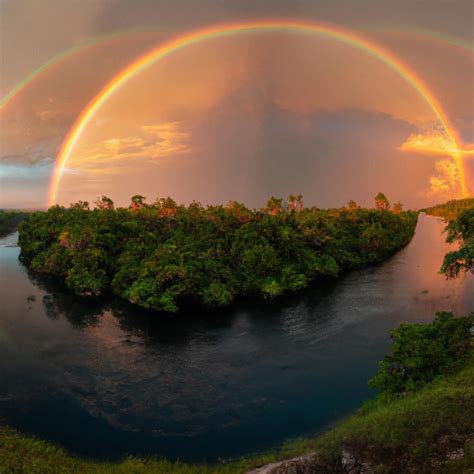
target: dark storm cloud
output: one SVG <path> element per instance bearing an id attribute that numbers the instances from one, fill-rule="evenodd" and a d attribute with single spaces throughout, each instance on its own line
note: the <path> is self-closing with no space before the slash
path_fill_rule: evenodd
<path id="1" fill-rule="evenodd" d="M 156 174 L 160 177 L 154 179 L 154 187 L 163 193 L 173 195 L 180 201 L 188 202 L 194 199 L 207 203 L 224 202 L 227 198 L 242 201 L 251 206 L 261 207 L 270 195 L 285 197 L 291 193 L 302 193 L 308 205 L 329 206 L 344 205 L 351 197 L 363 204 L 371 204 L 372 197 L 382 188 L 392 199 L 415 205 L 420 202 L 420 188 L 426 184 L 434 163 L 432 159 L 403 153 L 397 149 L 414 130 L 413 126 L 384 114 L 352 110 L 344 110 L 306 115 L 277 108 L 267 99 L 264 89 L 247 84 L 213 108 L 199 124 L 191 130 L 191 142 L 192 154 L 171 161 Z M 178 187 L 167 183 L 181 183 Z M 148 194 L 153 195 L 152 189 L 147 189 Z"/>

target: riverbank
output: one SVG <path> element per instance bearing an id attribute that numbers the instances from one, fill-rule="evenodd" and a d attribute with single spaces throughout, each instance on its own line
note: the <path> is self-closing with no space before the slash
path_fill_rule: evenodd
<path id="1" fill-rule="evenodd" d="M 381 399 L 372 403 L 357 414 L 340 423 L 320 437 L 295 440 L 284 445 L 279 451 L 212 465 L 197 465 L 154 459 L 129 458 L 119 463 L 105 463 L 88 461 L 70 455 L 64 450 L 49 443 L 22 435 L 4 427 L 0 429 L 0 472 L 59 473 L 154 473 L 185 474 L 201 473 L 241 473 L 286 459 L 286 464 L 266 468 L 259 472 L 276 473 L 287 472 L 288 460 L 303 455 L 297 462 L 300 467 L 305 466 L 309 472 L 338 472 L 342 473 L 379 472 L 397 473 L 402 472 L 457 473 L 466 472 L 474 467 L 474 358 L 472 353 L 454 373 L 444 374 L 419 390 L 395 399 Z"/>
<path id="2" fill-rule="evenodd" d="M 467 199 L 453 200 L 449 201 L 445 203 L 436 205 L 422 210 L 424 212 L 428 215 L 439 217 L 443 218 L 446 221 L 452 221 L 456 220 L 459 215 L 463 212 L 474 208 L 474 198 L 465 198 Z"/>

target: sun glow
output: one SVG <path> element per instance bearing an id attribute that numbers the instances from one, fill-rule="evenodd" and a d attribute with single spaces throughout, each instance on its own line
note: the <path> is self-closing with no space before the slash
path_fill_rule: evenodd
<path id="1" fill-rule="evenodd" d="M 395 56 L 391 52 L 355 33 L 332 25 L 306 22 L 298 20 L 276 20 L 270 19 L 241 23 L 218 25 L 197 30 L 174 39 L 153 49 L 136 60 L 116 75 L 85 108 L 74 123 L 63 142 L 56 160 L 50 183 L 48 203 L 53 206 L 56 202 L 58 190 L 63 172 L 74 148 L 84 130 L 107 100 L 127 82 L 151 65 L 169 55 L 185 47 L 205 41 L 227 36 L 255 32 L 272 32 L 285 31 L 326 37 L 352 46 L 369 54 L 388 66 L 414 88 L 437 117 L 447 144 L 444 148 L 450 150 L 449 154 L 454 160 L 461 194 L 465 197 L 469 194 L 466 183 L 460 149 L 455 131 L 442 107 L 427 87 L 419 77 Z"/>
<path id="2" fill-rule="evenodd" d="M 400 146 L 400 150 L 432 155 L 449 156 L 459 155 L 462 156 L 470 156 L 474 155 L 474 149 L 471 145 L 466 148 L 454 148 L 452 142 L 446 134 L 435 130 L 434 132 L 426 134 L 411 134 L 406 141 Z"/>

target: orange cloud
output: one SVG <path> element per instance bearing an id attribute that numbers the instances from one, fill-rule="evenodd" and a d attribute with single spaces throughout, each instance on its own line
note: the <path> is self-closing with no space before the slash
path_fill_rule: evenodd
<path id="1" fill-rule="evenodd" d="M 435 163 L 435 168 L 438 174 L 430 178 L 430 188 L 429 195 L 442 195 L 448 197 L 453 197 L 454 192 L 458 187 L 458 174 L 456 166 L 451 160 L 440 160 Z"/>
<path id="2" fill-rule="evenodd" d="M 123 167 L 142 159 L 153 161 L 166 156 L 189 153 L 191 149 L 189 144 L 190 138 L 190 133 L 181 130 L 180 123 L 176 121 L 151 125 L 144 125 L 140 127 L 138 134 L 130 136 L 115 137 L 100 141 L 89 147 L 84 148 L 80 153 L 76 154 L 70 162 L 68 169 L 69 174 L 113 174 L 123 172 Z"/>
<path id="3" fill-rule="evenodd" d="M 399 148 L 401 151 L 439 157 L 450 158 L 436 161 L 435 166 L 437 175 L 430 177 L 430 188 L 429 195 L 441 195 L 445 197 L 455 197 L 459 190 L 460 173 L 463 169 L 462 158 L 474 155 L 474 147 L 471 145 L 458 148 L 446 134 L 436 129 L 423 133 L 411 134 L 408 138 Z"/>
<path id="4" fill-rule="evenodd" d="M 454 154 L 459 154 L 464 156 L 474 155 L 474 147 L 471 145 L 466 148 L 461 149 L 454 147 L 452 142 L 446 134 L 439 131 L 434 131 L 428 134 L 411 134 L 405 142 L 400 146 L 400 150 L 408 152 L 414 152 L 424 154 L 443 156 L 450 156 Z"/>

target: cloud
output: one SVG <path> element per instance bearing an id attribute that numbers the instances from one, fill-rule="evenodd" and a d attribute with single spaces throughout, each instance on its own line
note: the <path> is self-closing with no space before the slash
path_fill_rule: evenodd
<path id="1" fill-rule="evenodd" d="M 46 158 L 31 164 L 27 165 L 19 163 L 5 162 L 0 162 L 0 180 L 33 180 L 49 178 L 53 164 L 51 159 Z M 3 186 L 7 183 L 3 182 Z"/>
<path id="2" fill-rule="evenodd" d="M 400 151 L 409 151 L 424 154 L 443 156 L 450 156 L 454 154 L 469 155 L 474 155 L 474 150 L 472 145 L 462 149 L 455 146 L 450 138 L 445 133 L 435 130 L 434 131 L 426 133 L 411 134 L 405 142 L 400 147 Z"/>
<path id="3" fill-rule="evenodd" d="M 436 162 L 435 168 L 438 174 L 430 178 L 430 188 L 429 195 L 434 195 L 447 197 L 453 197 L 454 193 L 459 189 L 458 172 L 456 166 L 451 160 L 441 160 Z"/>
<path id="4" fill-rule="evenodd" d="M 430 189 L 428 194 L 432 196 L 437 195 L 445 197 L 454 197 L 459 191 L 459 171 L 454 161 L 447 159 L 456 157 L 460 159 L 474 155 L 474 149 L 473 145 L 457 147 L 445 133 L 435 129 L 422 133 L 411 134 L 408 138 L 399 148 L 402 151 L 415 153 L 435 157 L 442 157 L 446 159 L 436 161 L 435 164 L 436 175 L 430 177 Z"/>
<path id="5" fill-rule="evenodd" d="M 141 126 L 137 135 L 116 137 L 100 141 L 89 147 L 86 146 L 83 150 L 73 156 L 69 162 L 67 172 L 77 174 L 83 173 L 112 174 L 123 172 L 123 168 L 144 159 L 149 163 L 167 156 L 190 153 L 190 133 L 181 130 L 181 126 L 178 121 L 164 123 Z"/>
<path id="6" fill-rule="evenodd" d="M 36 162 L 27 164 L 1 160 L 0 163 L 0 208 L 24 208 L 22 207 L 34 208 L 41 207 L 46 203 L 48 182 L 50 177 L 53 166 L 53 161 L 49 158 L 44 158 Z"/>

